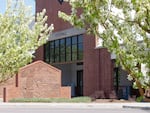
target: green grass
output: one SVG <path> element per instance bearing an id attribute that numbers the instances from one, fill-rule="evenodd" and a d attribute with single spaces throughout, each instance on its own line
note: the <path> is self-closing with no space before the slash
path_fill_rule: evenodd
<path id="1" fill-rule="evenodd" d="M 15 98 L 10 100 L 9 102 L 34 102 L 49 103 L 55 103 L 53 102 L 60 103 L 87 103 L 91 102 L 91 98 L 89 97 L 76 97 L 74 98 L 69 99 L 63 98 Z"/>

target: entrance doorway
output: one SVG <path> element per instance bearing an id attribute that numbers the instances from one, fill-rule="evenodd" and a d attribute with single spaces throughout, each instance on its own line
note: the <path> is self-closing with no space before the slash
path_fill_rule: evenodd
<path id="1" fill-rule="evenodd" d="M 83 96 L 83 70 L 78 70 L 77 73 L 77 93 L 76 91 L 77 96 Z"/>

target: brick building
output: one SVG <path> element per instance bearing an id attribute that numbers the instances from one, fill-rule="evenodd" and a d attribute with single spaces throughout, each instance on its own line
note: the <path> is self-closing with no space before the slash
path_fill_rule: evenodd
<path id="1" fill-rule="evenodd" d="M 38 12 L 45 8 L 47 12 L 48 20 L 47 22 L 49 25 L 53 23 L 55 29 L 52 34 L 49 38 L 48 43 L 38 49 L 35 55 L 36 55 L 36 59 L 34 60 L 42 60 L 58 68 L 62 71 L 62 85 L 65 86 L 71 86 L 72 92 L 72 96 L 89 96 L 95 94 L 95 92 L 99 91 L 103 91 L 105 93 L 105 97 L 108 98 L 110 93 L 114 90 L 115 90 L 118 95 L 119 98 L 123 98 L 128 99 L 129 94 L 130 95 L 134 95 L 137 93 L 131 90 L 132 83 L 127 80 L 127 73 L 120 68 L 122 67 L 115 67 L 114 63 L 115 59 L 113 54 L 109 53 L 106 48 L 101 48 L 97 46 L 99 46 L 99 42 L 97 38 L 91 35 L 86 35 L 86 33 L 84 29 L 78 29 L 72 26 L 67 22 L 58 17 L 58 11 L 62 11 L 68 14 L 71 12 L 71 8 L 68 3 L 64 2 L 60 3 L 59 1 L 64 1 L 62 0 L 36 0 L 36 12 Z"/>
<path id="2" fill-rule="evenodd" d="M 58 86 L 64 86 L 58 92 L 63 95 L 62 97 L 66 96 L 67 92 L 69 92 L 69 87 L 66 86 L 71 86 L 71 96 L 90 96 L 95 94 L 104 92 L 105 97 L 101 98 L 108 98 L 114 89 L 118 93 L 118 97 L 127 99 L 127 98 L 130 93 L 130 88 L 131 84 L 126 78 L 127 73 L 120 68 L 116 67 L 115 68 L 113 55 L 108 52 L 106 48 L 98 48 L 98 39 L 91 35 L 86 35 L 85 29 L 79 29 L 75 28 L 68 23 L 64 21 L 58 17 L 58 11 L 62 11 L 68 13 L 70 13 L 71 8 L 70 8 L 69 4 L 64 2 L 61 5 L 58 1 L 60 0 L 36 0 L 36 12 L 41 11 L 44 7 L 47 11 L 48 20 L 47 22 L 49 25 L 53 22 L 55 29 L 46 44 L 38 49 L 35 54 L 36 58 L 35 57 L 34 61 L 41 60 L 61 70 L 61 81 L 59 81 L 60 85 Z M 2 98 L 3 92 L 3 88 L 6 87 L 7 94 L 6 96 L 9 100 L 9 97 L 19 97 L 23 90 L 15 86 L 14 85 L 12 89 L 12 85 L 17 84 L 15 77 L 0 85 L 0 98 Z M 29 82 L 25 82 L 28 86 L 28 88 L 25 88 L 28 92 L 28 89 L 31 90 L 31 88 L 34 84 L 29 85 Z M 32 95 L 37 93 L 39 90 L 35 91 L 36 88 L 32 88 Z M 38 79 L 39 75 L 45 77 L 45 75 L 42 71 L 40 74 L 36 76 Z M 43 78 L 43 83 L 44 85 L 46 80 L 48 84 L 49 83 L 46 78 Z M 26 75 L 31 82 L 32 77 Z M 44 97 L 43 94 L 38 93 L 42 97 Z M 19 84 L 24 84 L 23 82 L 19 82 Z M 36 70 L 41 71 L 41 68 Z M 46 90 L 42 92 L 44 92 L 47 94 Z M 32 68 L 33 65 L 29 67 Z M 24 95 L 20 97 L 25 97 Z M 21 80 L 23 79 L 19 79 L 19 81 Z M 28 94 L 30 94 L 31 91 Z"/>
<path id="3" fill-rule="evenodd" d="M 51 37 L 50 37 L 48 43 L 38 49 L 36 53 L 36 59 L 34 60 L 42 60 L 62 70 L 62 85 L 65 86 L 72 86 L 72 96 L 79 96 L 83 95 L 88 96 L 92 94 L 97 91 L 103 91 L 108 95 L 113 89 L 113 72 L 111 56 L 109 52 L 108 52 L 106 48 L 96 48 L 96 43 L 97 45 L 96 39 L 95 37 L 90 35 L 90 36 L 85 34 L 85 30 L 81 29 L 77 29 L 72 26 L 67 22 L 65 22 L 61 19 L 58 16 L 58 11 L 63 11 L 67 13 L 70 13 L 70 7 L 67 2 L 66 4 L 64 1 L 61 5 L 58 1 L 59 0 L 36 0 L 36 12 L 37 12 L 41 11 L 44 7 L 46 9 L 48 17 L 48 21 L 47 21 L 49 25 L 53 22 L 55 29 Z"/>

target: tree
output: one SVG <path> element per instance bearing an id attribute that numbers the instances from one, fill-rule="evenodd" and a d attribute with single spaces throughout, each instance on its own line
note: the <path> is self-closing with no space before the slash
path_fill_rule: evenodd
<path id="1" fill-rule="evenodd" d="M 84 28 L 88 31 L 86 32 L 92 33 L 99 37 L 103 42 L 103 46 L 107 48 L 112 53 L 116 54 L 116 58 L 119 65 L 129 73 L 128 78 L 134 82 L 134 87 L 138 88 L 141 95 L 142 97 L 144 93 L 143 89 L 147 89 L 150 88 L 150 0 L 66 0 L 72 7 L 71 11 L 72 11 L 70 15 L 68 15 L 62 12 L 59 12 L 59 16 L 65 20 L 70 22 L 71 24 L 76 26 L 80 28 Z M 141 67 L 145 66 L 146 68 L 146 72 L 144 73 L 141 68 Z M 81 9 L 80 11 L 82 10 L 83 11 L 79 14 L 79 9 Z"/>
<path id="2" fill-rule="evenodd" d="M 34 15 L 32 15 L 31 10 L 26 6 L 24 4 L 23 0 L 16 1 L 14 0 L 8 0 L 7 2 L 7 6 L 6 10 L 4 14 L 0 14 L 0 63 L 0 82 L 6 81 L 8 79 L 17 73 L 18 69 L 23 66 L 31 62 L 34 56 L 33 54 L 38 47 L 45 43 L 53 29 L 53 25 L 49 26 L 46 24 L 47 18 L 47 16 L 45 16 L 46 11 L 44 10 L 41 12 L 36 14 L 36 19 Z"/>

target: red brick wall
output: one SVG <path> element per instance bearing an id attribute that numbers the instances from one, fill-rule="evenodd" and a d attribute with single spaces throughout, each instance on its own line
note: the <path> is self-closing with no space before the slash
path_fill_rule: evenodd
<path id="1" fill-rule="evenodd" d="M 29 98 L 37 97 L 42 98 L 58 97 L 60 96 L 61 78 L 61 71 L 47 64 L 42 62 L 43 61 L 37 61 L 20 69 L 19 74 L 18 72 L 19 80 L 19 84 L 18 84 L 21 91 L 21 93 L 22 97 Z"/>
<path id="2" fill-rule="evenodd" d="M 13 83 L 12 86 L 6 87 L 6 96 L 5 94 L 6 98 L 6 102 L 7 102 L 12 99 L 15 98 L 21 98 L 20 91 L 18 87 L 15 87 L 15 85 Z"/>
<path id="3" fill-rule="evenodd" d="M 18 87 L 16 87 L 15 81 L 16 81 L 14 76 L 10 81 L 6 82 L 10 84 L 2 84 L 1 88 L 3 89 L 5 85 L 6 89 L 6 94 L 5 96 L 7 101 L 13 98 L 71 98 L 71 88 L 69 87 L 61 87 L 61 72 L 60 70 L 45 63 L 41 61 L 37 61 L 33 63 L 23 67 L 19 70 L 18 75 Z M 2 90 L 1 92 L 1 93 L 4 92 Z M 2 96 L 4 96 L 3 94 Z"/>
<path id="4" fill-rule="evenodd" d="M 71 98 L 71 87 L 61 87 L 60 93 L 61 91 L 60 95 L 61 93 L 61 98 Z"/>
<path id="5" fill-rule="evenodd" d="M 92 94 L 96 91 L 103 90 L 106 94 L 107 97 L 113 87 L 112 76 L 112 67 L 110 54 L 107 50 L 106 48 L 102 48 L 98 49 L 95 48 L 96 42 L 96 38 L 95 40 L 94 36 L 85 36 L 84 39 L 84 82 L 84 95 L 86 95 L 88 96 Z"/>
<path id="6" fill-rule="evenodd" d="M 58 11 L 60 11 L 60 10 L 69 14 L 71 12 L 70 5 L 69 7 L 68 3 L 64 2 L 63 3 L 61 6 L 59 2 L 57 1 L 59 0 L 36 0 L 36 12 L 38 12 L 42 10 L 44 8 L 46 9 L 47 13 L 46 13 L 48 16 L 48 24 L 50 25 L 52 23 L 54 24 L 55 30 L 53 31 L 60 31 L 71 27 L 71 25 L 67 22 L 66 22 L 62 19 L 58 17 Z"/>
<path id="7" fill-rule="evenodd" d="M 15 86 L 15 76 L 11 78 L 5 82 L 0 84 L 0 98 L 3 98 L 3 88 L 6 87 L 12 86 L 14 84 Z"/>
<path id="8" fill-rule="evenodd" d="M 44 60 L 44 50 L 43 52 L 44 48 L 42 45 L 41 47 L 39 47 L 36 51 L 34 55 L 35 57 L 33 60 L 33 61 Z"/>
<path id="9" fill-rule="evenodd" d="M 98 68 L 98 63 L 97 58 L 98 60 L 98 55 L 96 55 L 95 50 L 95 40 L 94 36 L 86 36 L 85 34 L 84 39 L 84 55 L 83 59 L 84 63 L 83 69 L 84 71 L 83 80 L 84 78 L 83 83 L 84 83 L 83 87 L 84 91 L 84 95 L 90 96 L 88 95 L 90 95 L 95 91 L 99 89 L 99 80 L 98 71 L 99 73 Z"/>
<path id="10" fill-rule="evenodd" d="M 36 0 L 36 12 L 38 12 L 43 11 L 41 10 L 45 8 L 46 10 L 46 14 L 48 17 L 48 22 L 47 20 L 48 25 L 54 24 L 54 30 L 53 32 L 59 31 L 70 28 L 72 26 L 67 22 L 66 22 L 62 19 L 58 17 L 58 11 L 60 11 L 60 10 L 69 14 L 70 12 L 70 7 L 68 3 L 63 2 L 63 3 L 61 6 L 60 3 L 56 0 Z M 34 61 L 40 60 L 44 60 L 44 55 L 43 46 L 41 47 L 36 51 Z"/>
<path id="11" fill-rule="evenodd" d="M 108 95 L 113 89 L 113 80 L 112 75 L 113 77 L 113 71 L 111 58 L 110 54 L 107 50 L 106 48 L 104 48 L 96 50 L 99 52 L 99 72 L 100 76 L 99 79 L 100 81 L 99 88 L 105 92 L 106 93 L 106 97 L 108 97 Z"/>

